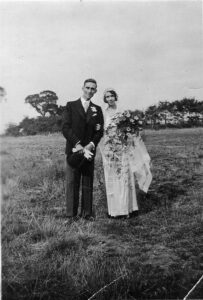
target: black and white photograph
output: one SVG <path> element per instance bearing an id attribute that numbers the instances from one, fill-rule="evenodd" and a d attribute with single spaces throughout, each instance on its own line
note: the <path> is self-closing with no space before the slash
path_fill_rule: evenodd
<path id="1" fill-rule="evenodd" d="M 203 107 L 203 4 L 201 0 L 135 1 L 93 1 L 89 0 L 57 1 L 6 1 L 0 0 L 0 105 L 1 113 L 0 128 L 1 220 L 1 300 L 84 300 L 203 299 Z"/>

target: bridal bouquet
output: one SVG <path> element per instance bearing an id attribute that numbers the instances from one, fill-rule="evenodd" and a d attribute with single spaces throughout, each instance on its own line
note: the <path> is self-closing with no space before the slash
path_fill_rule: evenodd
<path id="1" fill-rule="evenodd" d="M 128 110 L 125 111 L 121 113 L 117 113 L 112 117 L 111 122 L 107 128 L 106 127 L 105 152 L 105 156 L 110 159 L 116 161 L 120 160 L 122 154 L 126 149 L 135 136 L 139 136 L 139 134 L 142 129 L 142 125 L 143 121 L 142 118 L 135 113 Z"/>

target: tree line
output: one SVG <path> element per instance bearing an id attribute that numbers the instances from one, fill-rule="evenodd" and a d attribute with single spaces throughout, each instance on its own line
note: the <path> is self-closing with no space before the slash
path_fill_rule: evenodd
<path id="1" fill-rule="evenodd" d="M 137 110 L 134 111 L 143 121 L 144 128 L 150 128 L 154 129 L 175 127 L 174 128 L 192 127 L 203 126 L 203 101 L 199 101 L 194 98 L 183 98 L 183 99 L 170 102 L 168 101 L 159 101 L 158 104 L 149 106 L 145 111 Z M 60 106 L 57 104 L 58 98 L 55 92 L 49 90 L 45 90 L 37 94 L 30 95 L 25 98 L 25 102 L 33 107 L 39 115 L 37 118 L 31 118 L 25 117 L 18 125 L 10 123 L 5 131 L 5 135 L 15 136 L 26 135 L 34 135 L 44 133 L 49 133 L 58 132 L 61 130 L 62 116 L 65 106 Z"/>

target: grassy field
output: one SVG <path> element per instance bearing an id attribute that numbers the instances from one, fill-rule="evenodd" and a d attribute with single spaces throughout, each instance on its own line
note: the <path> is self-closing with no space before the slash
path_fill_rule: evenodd
<path id="1" fill-rule="evenodd" d="M 145 137 L 148 150 L 152 159 L 153 182 L 147 195 L 139 193 L 140 214 L 128 220 L 120 219 L 116 220 L 108 219 L 106 215 L 107 211 L 101 158 L 99 152 L 96 159 L 96 165 L 94 191 L 94 207 L 97 219 L 93 222 L 81 220 L 67 225 L 65 215 L 64 183 L 65 139 L 60 135 L 20 137 L 16 138 L 2 138 L 1 143 L 2 211 L 2 276 L 3 300 L 14 300 L 27 299 L 38 300 L 87 299 L 106 285 L 111 284 L 97 294 L 93 299 L 182 299 L 200 277 L 203 269 L 202 232 L 203 158 L 203 129 L 181 129 L 173 130 L 147 131 Z M 201 298 L 201 286 L 199 286 L 189 299 Z"/>

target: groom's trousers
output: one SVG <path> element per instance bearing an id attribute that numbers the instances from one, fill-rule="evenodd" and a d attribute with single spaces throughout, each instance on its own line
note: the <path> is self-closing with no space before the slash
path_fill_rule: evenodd
<path id="1" fill-rule="evenodd" d="M 79 202 L 80 186 L 81 178 L 82 180 L 82 186 L 81 209 L 81 215 L 84 217 L 91 216 L 92 214 L 93 187 L 94 165 L 94 160 L 90 162 L 84 162 L 82 166 L 78 169 L 74 169 L 66 162 L 66 209 L 67 217 L 73 217 L 77 215 L 78 211 Z"/>

